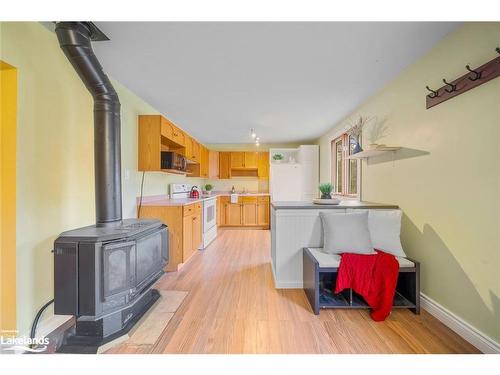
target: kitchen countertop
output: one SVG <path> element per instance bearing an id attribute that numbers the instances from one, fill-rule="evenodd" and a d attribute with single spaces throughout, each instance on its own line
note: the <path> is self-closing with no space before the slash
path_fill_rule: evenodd
<path id="1" fill-rule="evenodd" d="M 229 192 L 225 192 L 215 191 L 210 195 L 200 195 L 200 198 L 183 198 L 171 199 L 168 195 L 148 196 L 143 198 L 142 202 L 142 206 L 183 206 L 207 200 L 216 198 L 218 196 L 229 196 L 232 194 Z M 269 196 L 269 193 L 254 193 L 250 192 L 248 193 L 243 193 L 237 195 L 239 196 Z M 137 200 L 137 204 L 139 204 L 139 197 Z"/>
<path id="2" fill-rule="evenodd" d="M 396 209 L 400 207 L 396 205 L 378 203 L 362 201 L 348 200 L 343 200 L 337 205 L 333 205 L 315 204 L 311 201 L 298 201 L 294 202 L 286 201 L 280 201 L 272 202 L 271 204 L 274 209 L 340 209 L 344 209 L 348 208 L 355 209 Z"/>

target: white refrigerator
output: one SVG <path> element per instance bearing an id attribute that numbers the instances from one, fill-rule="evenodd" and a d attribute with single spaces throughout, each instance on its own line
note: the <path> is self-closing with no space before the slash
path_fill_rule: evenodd
<path id="1" fill-rule="evenodd" d="M 300 201 L 301 199 L 302 188 L 301 183 L 301 166 L 298 164 L 271 164 L 270 169 L 270 192 L 272 201 Z"/>
<path id="2" fill-rule="evenodd" d="M 270 149 L 270 192 L 272 201 L 311 201 L 318 196 L 319 172 L 319 147 L 316 145 L 303 145 L 295 149 Z M 284 160 L 279 163 L 274 162 L 272 157 L 275 153 L 279 153 L 284 156 Z"/>

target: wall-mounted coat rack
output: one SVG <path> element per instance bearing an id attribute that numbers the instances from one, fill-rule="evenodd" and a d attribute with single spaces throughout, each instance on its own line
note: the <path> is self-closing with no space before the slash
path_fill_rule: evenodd
<path id="1" fill-rule="evenodd" d="M 464 68 L 469 72 L 450 82 L 443 78 L 445 85 L 435 91 L 427 86 L 426 89 L 431 92 L 426 97 L 426 108 L 428 109 L 445 101 L 461 94 L 484 83 L 489 81 L 494 78 L 500 76 L 500 48 L 495 48 L 499 56 L 477 68 L 473 69 L 468 64 Z"/>

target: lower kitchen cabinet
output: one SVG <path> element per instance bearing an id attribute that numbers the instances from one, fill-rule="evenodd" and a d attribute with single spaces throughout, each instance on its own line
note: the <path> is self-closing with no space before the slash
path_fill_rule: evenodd
<path id="1" fill-rule="evenodd" d="M 198 249 L 201 244 L 202 240 L 201 219 L 201 212 L 198 212 L 184 217 L 183 222 L 183 259 L 185 260 L 189 259 L 194 252 Z"/>
<path id="2" fill-rule="evenodd" d="M 225 220 L 224 225 L 231 226 L 241 226 L 242 224 L 242 212 L 241 207 L 242 205 L 238 203 L 234 204 L 233 204 L 229 202 L 224 205 L 225 215 Z"/>
<path id="3" fill-rule="evenodd" d="M 268 228 L 270 224 L 270 207 L 269 202 L 265 203 L 258 203 L 257 206 L 257 225 L 264 226 Z"/>
<path id="4" fill-rule="evenodd" d="M 167 271 L 177 271 L 179 266 L 186 262 L 196 251 L 200 246 L 202 242 L 202 204 L 200 202 L 182 206 L 141 206 L 140 218 L 155 218 L 160 220 L 168 226 L 169 234 L 169 263 L 167 266 Z"/>
<path id="5" fill-rule="evenodd" d="M 226 227 L 259 227 L 263 229 L 268 229 L 269 225 L 270 209 L 269 196 L 247 196 L 239 197 L 238 203 L 231 203 L 229 197 L 221 196 L 223 197 L 219 197 L 219 226 Z"/>
<path id="6" fill-rule="evenodd" d="M 242 206 L 242 217 L 243 225 L 246 226 L 254 226 L 258 224 L 257 221 L 257 205 L 254 203 L 243 203 Z"/>

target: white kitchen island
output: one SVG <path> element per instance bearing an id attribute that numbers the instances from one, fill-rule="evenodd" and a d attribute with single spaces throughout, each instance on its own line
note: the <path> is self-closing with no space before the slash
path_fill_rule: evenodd
<path id="1" fill-rule="evenodd" d="M 303 288 L 303 247 L 319 248 L 323 246 L 323 233 L 321 221 L 319 216 L 319 212 L 331 212 L 335 210 L 344 212 L 352 210 L 363 209 L 398 209 L 397 205 L 384 204 L 346 200 L 337 205 L 317 205 L 310 202 L 271 202 L 271 249 L 272 269 L 275 287 L 279 289 L 298 288 Z"/>

